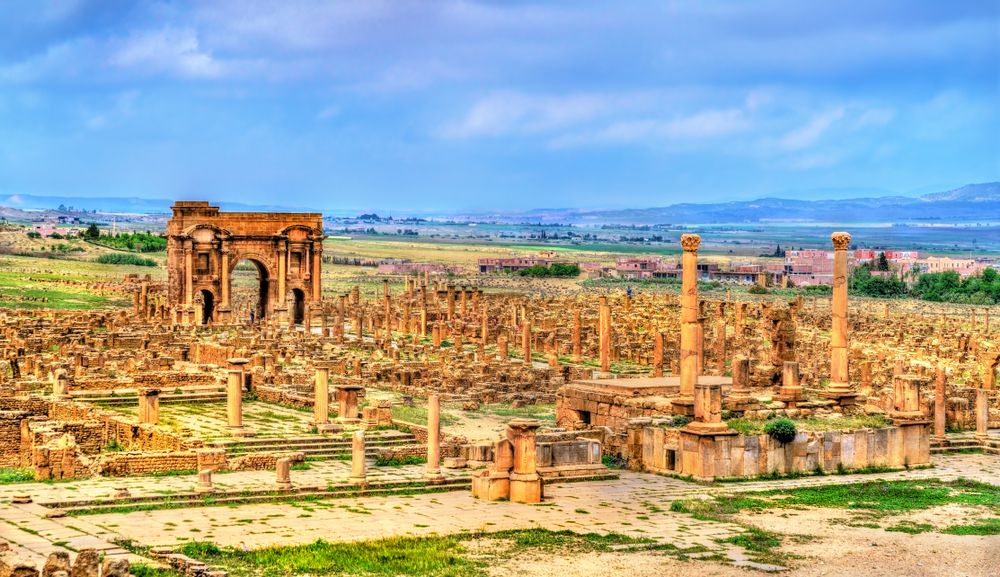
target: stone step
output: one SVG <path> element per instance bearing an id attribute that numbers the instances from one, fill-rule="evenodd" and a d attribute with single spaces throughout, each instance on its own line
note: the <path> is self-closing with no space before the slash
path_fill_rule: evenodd
<path id="1" fill-rule="evenodd" d="M 229 493 L 218 492 L 177 494 L 166 497 L 159 495 L 138 496 L 129 498 L 49 502 L 42 505 L 49 508 L 59 509 L 69 514 L 96 514 L 124 510 L 154 510 L 168 508 L 273 502 L 311 498 L 343 498 L 363 496 L 372 496 L 419 492 L 440 492 L 470 490 L 469 477 L 449 478 L 445 483 L 431 484 L 421 481 L 384 482 L 374 481 L 363 487 L 346 484 L 324 487 L 302 487 L 289 491 L 264 490 Z"/>

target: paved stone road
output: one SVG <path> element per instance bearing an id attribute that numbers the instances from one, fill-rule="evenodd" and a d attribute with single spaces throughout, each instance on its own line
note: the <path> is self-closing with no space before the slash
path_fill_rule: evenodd
<path id="1" fill-rule="evenodd" d="M 432 494 L 338 499 L 104 514 L 50 519 L 44 517 L 49 509 L 37 504 L 69 498 L 108 497 L 116 487 L 128 487 L 132 495 L 151 495 L 190 490 L 195 480 L 189 476 L 122 479 L 100 479 L 66 483 L 33 483 L 0 487 L 0 538 L 26 557 L 42 560 L 56 545 L 76 549 L 92 546 L 111 555 L 126 554 L 112 543 L 122 537 L 150 545 L 171 545 L 190 540 L 209 540 L 219 544 L 252 547 L 310 542 L 319 538 L 330 540 L 358 540 L 399 535 L 444 534 L 537 527 L 559 530 L 614 532 L 653 538 L 682 548 L 700 545 L 720 551 L 716 540 L 740 531 L 736 525 L 695 520 L 669 511 L 670 501 L 700 494 L 723 493 L 882 479 L 921 478 L 953 479 L 962 477 L 1000 484 L 1000 457 L 976 454 L 935 455 L 933 468 L 880 474 L 829 476 L 705 486 L 662 476 L 624 472 L 618 481 L 547 485 L 544 504 L 488 503 L 472 499 L 468 491 Z M 294 481 L 307 486 L 347 479 L 350 463 L 332 461 L 312 464 L 310 471 L 293 471 Z M 274 472 L 246 472 L 216 475 L 218 486 L 232 489 L 269 487 L 274 480 Z M 421 466 L 371 470 L 373 477 L 396 480 L 419 478 Z M 21 493 L 32 494 L 36 504 L 11 505 L 10 496 Z"/>

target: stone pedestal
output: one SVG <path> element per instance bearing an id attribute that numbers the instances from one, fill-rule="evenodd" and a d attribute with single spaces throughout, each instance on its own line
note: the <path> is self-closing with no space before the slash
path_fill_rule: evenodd
<path id="1" fill-rule="evenodd" d="M 159 423 L 159 397 L 161 390 L 154 388 L 143 388 L 138 390 L 138 421 L 142 424 L 151 424 L 155 425 Z"/>
<path id="2" fill-rule="evenodd" d="M 507 424 L 506 436 L 513 449 L 513 465 L 510 475 L 510 501 L 522 503 L 537 503 L 541 501 L 543 496 L 543 490 L 542 481 L 536 470 L 536 431 L 542 425 L 539 421 L 531 419 L 515 419 Z"/>
<path id="3" fill-rule="evenodd" d="M 923 420 L 925 416 L 920 406 L 920 389 L 927 384 L 926 378 L 918 375 L 899 375 L 894 378 L 893 405 L 893 410 L 888 413 L 890 417 L 897 420 Z"/>
<path id="4" fill-rule="evenodd" d="M 337 421 L 343 423 L 355 423 L 359 422 L 358 399 L 358 393 L 364 388 L 359 385 L 341 385 L 336 388 L 339 408 Z"/>
<path id="5" fill-rule="evenodd" d="M 288 457 L 284 458 L 280 458 L 276 460 L 276 487 L 280 490 L 288 491 L 292 489 L 292 485 L 290 477 L 291 461 Z"/>
<path id="6" fill-rule="evenodd" d="M 696 431 L 701 434 L 725 433 L 729 430 L 728 425 L 722 421 L 722 385 L 699 383 L 695 385 L 694 407 L 694 420 L 686 426 L 684 430 Z"/>
<path id="7" fill-rule="evenodd" d="M 793 361 L 784 361 L 782 368 L 782 384 L 776 397 L 777 400 L 790 404 L 788 408 L 794 408 L 794 403 L 804 399 L 803 391 L 800 385 L 799 364 Z"/>
<path id="8" fill-rule="evenodd" d="M 976 422 L 976 438 L 980 440 L 985 441 L 988 437 L 989 400 L 989 393 L 984 387 L 976 390 L 975 410 Z"/>

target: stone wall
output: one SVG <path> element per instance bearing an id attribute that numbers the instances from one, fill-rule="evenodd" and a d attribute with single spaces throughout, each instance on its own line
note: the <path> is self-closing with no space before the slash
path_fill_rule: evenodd
<path id="1" fill-rule="evenodd" d="M 767 435 L 697 435 L 682 429 L 670 429 L 652 426 L 633 426 L 628 429 L 627 457 L 632 468 L 651 472 L 694 476 L 700 479 L 754 477 L 767 474 L 809 473 L 819 470 L 829 472 L 877 467 L 897 468 L 929 465 L 929 429 L 925 422 L 877 429 L 863 429 L 852 431 L 799 432 L 794 441 L 782 444 Z"/>
<path id="2" fill-rule="evenodd" d="M 198 464 L 197 454 L 193 451 L 170 452 L 166 451 L 151 451 L 149 452 L 133 452 L 107 453 L 100 456 L 95 469 L 96 474 L 103 476 L 136 476 L 179 471 L 196 471 Z"/>

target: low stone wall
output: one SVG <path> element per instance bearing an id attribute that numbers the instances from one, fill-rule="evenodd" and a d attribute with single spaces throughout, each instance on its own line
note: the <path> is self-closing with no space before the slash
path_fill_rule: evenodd
<path id="1" fill-rule="evenodd" d="M 297 395 L 286 390 L 278 388 L 254 383 L 252 386 L 253 393 L 262 401 L 282 405 L 298 407 L 312 407 L 314 404 L 314 398 L 307 396 Z"/>
<path id="2" fill-rule="evenodd" d="M 134 452 L 108 453 L 101 455 L 97 462 L 95 472 L 102 476 L 134 476 L 183 471 L 197 471 L 198 463 L 197 454 L 193 451 L 170 452 L 166 451 L 155 451 L 153 452 Z"/>
<path id="3" fill-rule="evenodd" d="M 685 430 L 646 426 L 633 426 L 628 430 L 627 457 L 632 468 L 658 473 L 689 475 L 701 479 L 754 477 L 766 474 L 808 473 L 818 470 L 829 472 L 877 467 L 899 468 L 929 464 L 929 429 L 925 422 L 875 429 L 862 429 L 854 431 L 799 432 L 794 441 L 782 444 L 765 434 L 744 436 L 740 434 L 700 435 Z"/>
<path id="4" fill-rule="evenodd" d="M 271 470 L 275 469 L 277 460 L 281 458 L 289 458 L 292 464 L 305 462 L 305 456 L 303 452 L 272 452 L 270 453 L 253 453 L 232 458 L 227 460 L 227 468 L 232 471 L 250 471 Z"/>
<path id="5" fill-rule="evenodd" d="M 410 457 L 422 457 L 426 458 L 427 454 L 427 447 L 424 445 L 418 445 L 410 445 L 382 448 L 378 450 L 378 458 L 381 460 L 401 460 Z"/>

